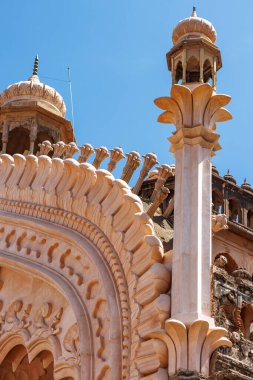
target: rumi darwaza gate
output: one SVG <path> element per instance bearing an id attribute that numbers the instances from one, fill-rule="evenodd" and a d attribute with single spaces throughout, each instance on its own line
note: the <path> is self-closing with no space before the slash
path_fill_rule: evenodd
<path id="1" fill-rule="evenodd" d="M 216 31 L 210 22 L 197 16 L 195 7 L 191 16 L 179 22 L 172 33 L 173 46 L 167 55 L 168 68 L 173 76 L 170 96 L 155 99 L 155 104 L 161 111 L 157 121 L 174 125 L 175 129 L 169 138 L 170 148 L 175 157 L 175 165 L 159 164 L 156 154 L 150 152 L 142 157 L 135 150 L 125 154 L 120 146 L 109 150 L 105 147 L 93 148 L 89 143 L 77 147 L 71 123 L 65 117 L 65 102 L 56 90 L 40 82 L 38 74 L 38 56 L 35 60 L 33 73 L 28 80 L 13 84 L 0 94 L 0 126 L 1 130 L 0 181 L 0 380 L 209 380 L 253 379 L 253 190 L 246 180 L 240 187 L 229 172 L 223 178 L 211 162 L 212 156 L 221 149 L 215 124 L 231 119 L 231 115 L 225 108 L 231 97 L 217 93 L 217 73 L 222 64 L 219 48 L 215 45 Z M 120 178 L 115 178 L 112 173 L 119 161 L 125 159 L 125 164 Z M 129 183 L 138 168 L 138 181 L 130 188 Z M 79 151 L 78 160 L 71 158 Z"/>

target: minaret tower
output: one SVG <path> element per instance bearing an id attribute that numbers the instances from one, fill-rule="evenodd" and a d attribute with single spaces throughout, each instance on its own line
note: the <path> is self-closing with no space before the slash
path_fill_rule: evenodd
<path id="1" fill-rule="evenodd" d="M 213 351 L 221 345 L 231 345 L 226 336 L 226 329 L 216 329 L 210 311 L 211 261 L 211 157 L 221 148 L 218 142 L 220 136 L 216 132 L 216 122 L 228 120 L 232 117 L 229 112 L 223 108 L 230 100 L 229 96 L 216 94 L 216 73 L 222 66 L 220 51 L 215 44 L 216 38 L 216 32 L 212 24 L 207 20 L 197 17 L 195 7 L 191 16 L 179 22 L 173 32 L 173 47 L 167 55 L 168 67 L 172 74 L 171 97 L 163 97 L 155 100 L 155 104 L 164 111 L 157 120 L 162 123 L 172 123 L 176 128 L 169 140 L 176 160 L 175 189 L 174 234 L 172 269 L 171 319 L 166 322 L 166 333 L 175 345 L 170 347 L 168 343 L 170 363 L 169 374 L 174 376 L 182 369 L 195 372 L 205 376 L 209 376 L 209 359 Z M 175 363 L 171 358 L 175 355 Z"/>

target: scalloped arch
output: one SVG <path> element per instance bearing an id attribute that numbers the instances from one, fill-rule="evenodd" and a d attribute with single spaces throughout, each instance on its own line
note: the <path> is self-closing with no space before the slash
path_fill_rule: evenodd
<path id="1" fill-rule="evenodd" d="M 146 309 L 158 299 L 161 294 L 167 292 L 170 282 L 170 277 L 162 265 L 163 251 L 161 243 L 155 235 L 152 221 L 143 210 L 143 206 L 138 196 L 134 195 L 124 181 L 115 179 L 110 173 L 104 170 L 97 170 L 89 164 L 80 164 L 72 159 L 51 159 L 46 156 L 37 157 L 30 155 L 26 157 L 19 155 L 10 156 L 3 153 L 0 157 L 0 210 L 9 215 L 17 214 L 35 218 L 37 223 L 43 220 L 57 224 L 79 233 L 96 245 L 109 265 L 115 282 L 122 296 L 121 300 L 122 320 L 122 332 L 125 337 L 129 334 L 129 322 L 131 337 L 131 347 L 123 344 L 122 350 L 123 364 L 122 379 L 138 379 L 141 375 L 136 369 L 135 360 L 137 350 L 143 339 L 147 339 L 151 332 L 152 326 L 141 337 L 138 331 L 142 323 L 142 314 L 146 314 Z M 159 321 L 160 325 L 168 316 L 169 310 L 164 310 L 164 319 Z M 162 269 L 160 274 L 155 273 L 159 264 Z M 130 309 L 130 323 L 127 309 L 127 304 Z M 125 278 L 127 286 L 123 283 Z"/>

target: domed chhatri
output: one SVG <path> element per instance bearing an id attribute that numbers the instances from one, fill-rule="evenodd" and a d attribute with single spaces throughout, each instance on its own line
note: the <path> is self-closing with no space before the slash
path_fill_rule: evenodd
<path id="1" fill-rule="evenodd" d="M 182 20 L 176 26 L 173 31 L 172 39 L 174 44 L 178 43 L 182 39 L 188 35 L 205 38 L 211 42 L 211 43 L 215 43 L 217 36 L 216 30 L 211 23 L 207 20 L 203 18 L 197 17 L 196 9 L 194 6 L 192 16 Z"/>
<path id="2" fill-rule="evenodd" d="M 215 43 L 217 36 L 215 29 L 210 22 L 203 18 L 197 17 L 196 9 L 194 6 L 192 16 L 179 22 L 174 29 L 172 38 L 173 42 L 173 47 L 167 54 L 168 69 L 172 72 L 172 83 L 175 84 L 179 83 L 190 86 L 193 84 L 197 85 L 200 83 L 212 83 L 213 90 L 216 90 L 216 80 L 217 72 L 222 66 L 222 61 L 220 52 Z"/>
<path id="3" fill-rule="evenodd" d="M 250 192 L 253 193 L 253 189 L 249 183 L 248 183 L 246 178 L 245 177 L 244 182 L 241 186 L 241 188 Z"/>
<path id="4" fill-rule="evenodd" d="M 66 111 L 66 107 L 63 99 L 61 95 L 53 88 L 45 84 L 41 83 L 37 74 L 38 70 L 38 56 L 36 56 L 34 64 L 33 74 L 28 80 L 15 83 L 9 86 L 0 96 L 0 107 L 6 106 L 11 104 L 16 105 L 22 102 L 24 103 L 37 101 L 42 108 L 45 108 L 58 115 L 65 118 Z"/>
<path id="5" fill-rule="evenodd" d="M 67 144 L 76 140 L 71 122 L 65 118 L 66 108 L 63 98 L 54 88 L 40 82 L 38 75 L 38 71 L 39 59 L 36 55 L 32 74 L 27 80 L 10 85 L 4 92 L 0 94 L 0 152 L 10 154 L 19 153 L 32 154 L 38 152 L 39 148 L 44 141 L 49 141 L 52 145 L 59 141 L 63 141 Z"/>
<path id="6" fill-rule="evenodd" d="M 229 169 L 228 168 L 227 172 L 223 177 L 225 180 L 234 184 L 235 184 L 237 183 L 235 179 L 231 174 Z"/>

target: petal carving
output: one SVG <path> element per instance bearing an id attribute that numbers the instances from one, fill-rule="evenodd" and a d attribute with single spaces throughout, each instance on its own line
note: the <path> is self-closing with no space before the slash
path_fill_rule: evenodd
<path id="1" fill-rule="evenodd" d="M 209 325 L 207 321 L 203 321 L 199 320 L 194 322 L 193 322 L 189 329 L 188 336 L 188 363 L 190 369 L 199 372 L 201 371 L 201 351 L 209 329 Z"/>
<path id="2" fill-rule="evenodd" d="M 187 368 L 187 329 L 185 325 L 180 321 L 171 319 L 165 322 L 165 328 L 169 336 L 172 340 L 175 346 L 176 352 L 177 364 L 177 368 Z"/>
<path id="3" fill-rule="evenodd" d="M 204 121 L 204 126 L 208 128 L 210 123 L 210 120 L 216 111 L 225 106 L 230 102 L 231 98 L 230 96 L 221 94 L 217 95 L 217 94 L 212 96 L 208 104 L 205 112 Z"/>
<path id="4" fill-rule="evenodd" d="M 227 332 L 227 330 L 223 328 L 215 328 L 211 330 L 210 329 L 206 338 L 202 349 L 201 362 L 201 372 L 205 375 L 209 375 L 209 368 L 210 356 L 214 350 L 221 346 L 229 346 L 229 347 L 233 344 L 226 338 Z"/>
<path id="5" fill-rule="evenodd" d="M 179 107 L 180 108 L 183 120 L 183 125 L 187 127 L 193 126 L 192 125 L 192 118 L 193 108 L 192 99 L 192 95 L 191 91 L 187 87 L 179 85 L 174 85 L 171 90 L 171 97 L 175 100 Z"/>
<path id="6" fill-rule="evenodd" d="M 174 115 L 171 111 L 167 111 L 163 113 L 158 117 L 157 121 L 161 123 L 170 124 L 174 124 L 175 126 L 176 120 Z"/>
<path id="7" fill-rule="evenodd" d="M 163 110 L 170 110 L 175 108 L 173 107 L 178 107 L 177 103 L 171 98 L 169 97 L 161 97 L 154 100 L 155 105 Z"/>
<path id="8" fill-rule="evenodd" d="M 204 121 L 204 116 L 205 110 L 209 101 L 212 96 L 213 91 L 212 87 L 208 84 L 204 84 L 194 89 L 192 93 L 193 99 L 193 126 L 202 125 L 203 125 Z"/>
<path id="9" fill-rule="evenodd" d="M 231 116 L 230 112 L 223 108 L 221 108 L 217 110 L 212 117 L 209 123 L 209 128 L 212 128 L 210 129 L 215 130 L 216 126 L 215 127 L 216 122 L 222 122 L 233 119 L 232 118 L 232 114 Z"/>

